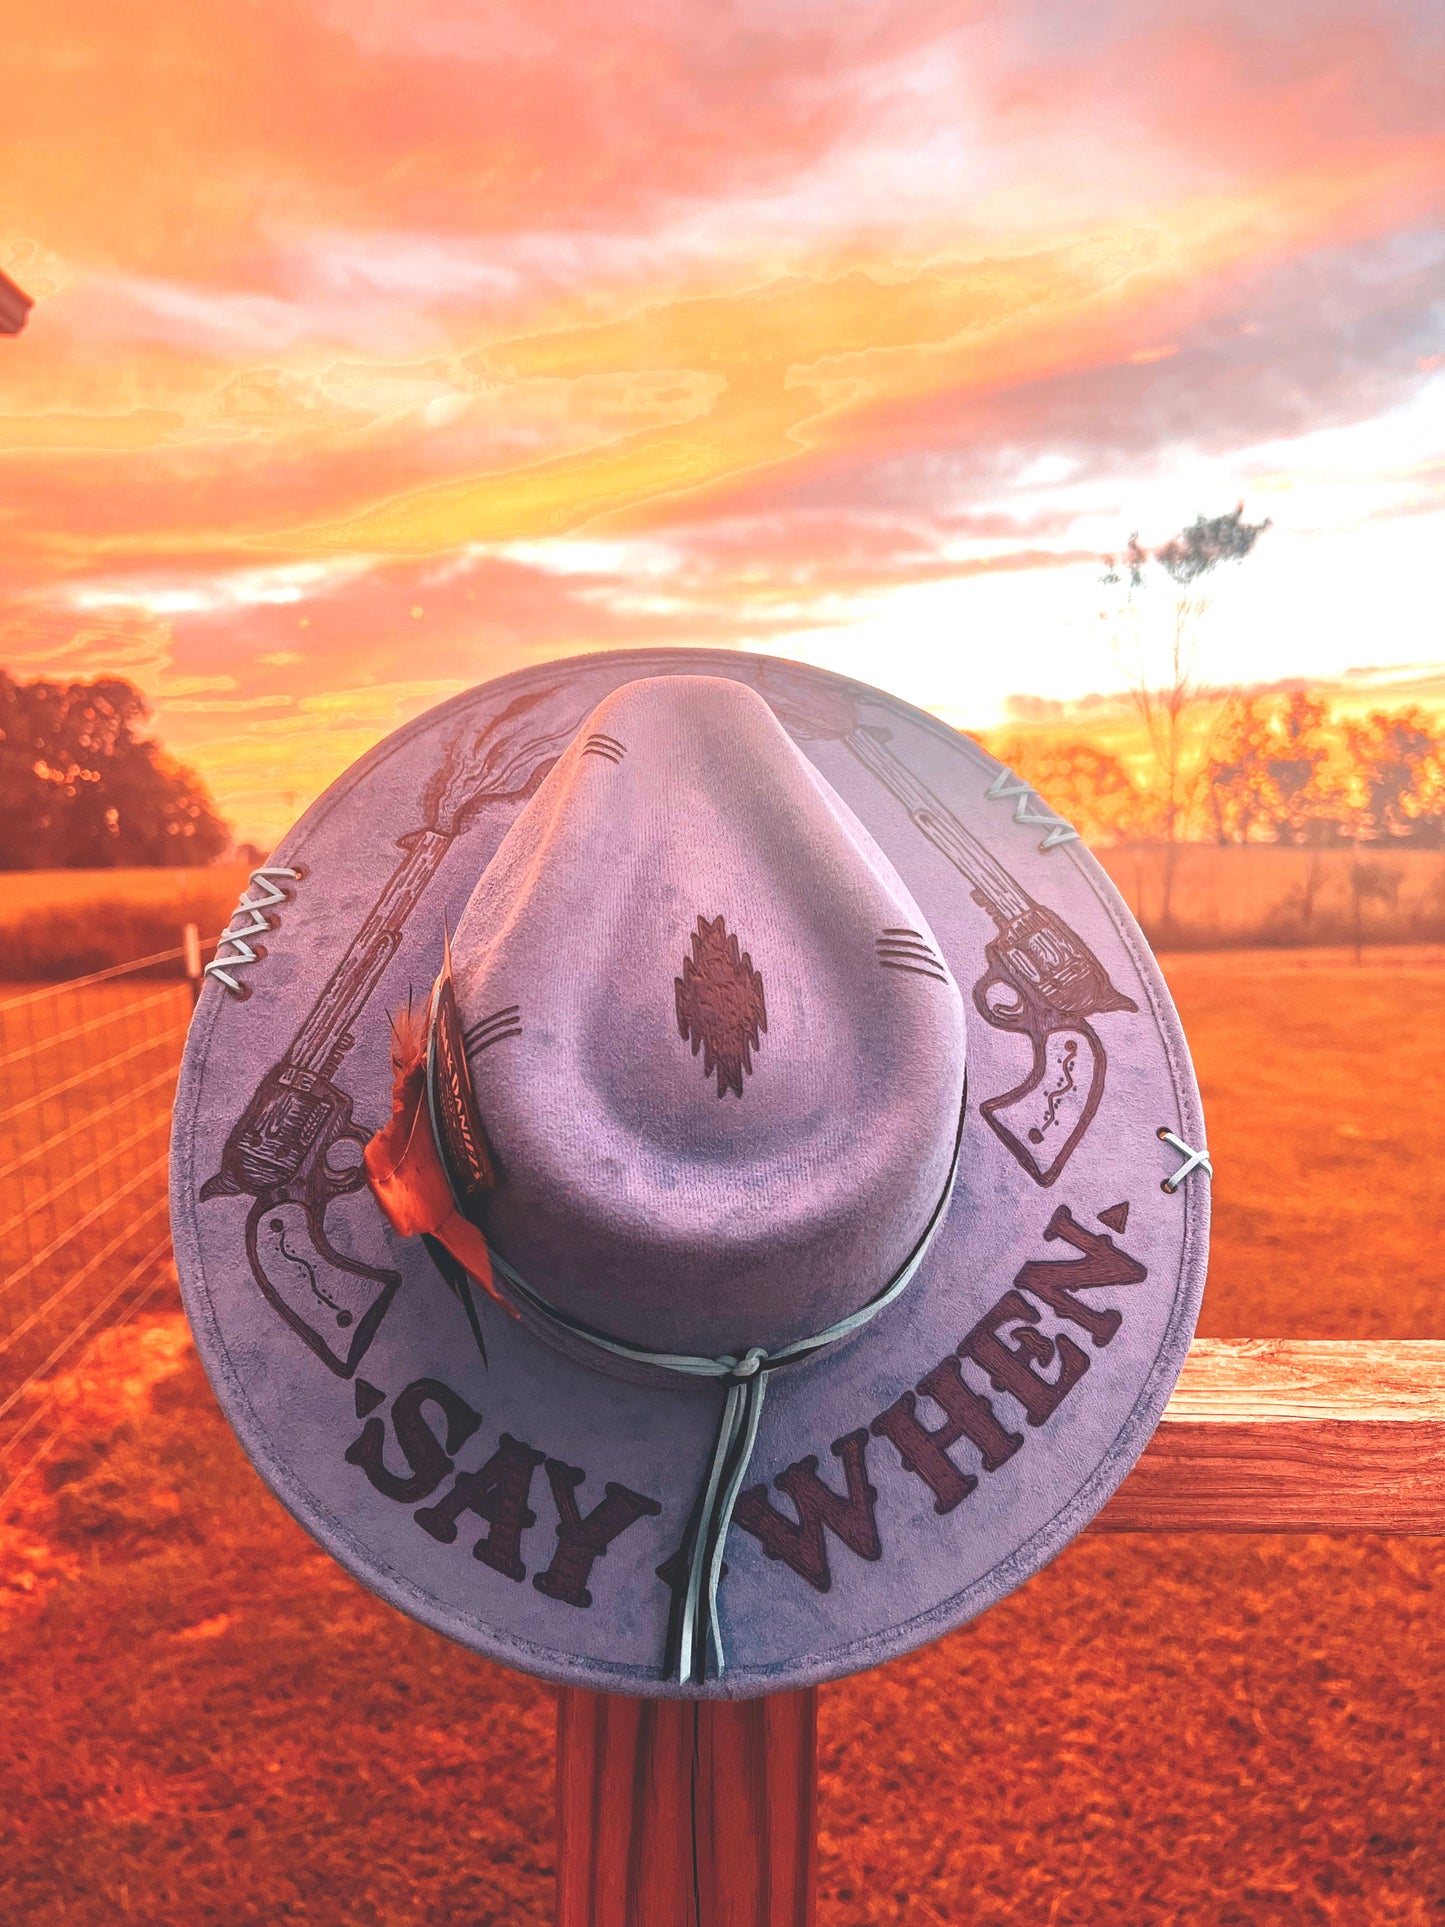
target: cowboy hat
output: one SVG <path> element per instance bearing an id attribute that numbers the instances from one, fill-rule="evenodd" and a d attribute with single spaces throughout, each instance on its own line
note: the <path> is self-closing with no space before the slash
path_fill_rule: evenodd
<path id="1" fill-rule="evenodd" d="M 400 730 L 338 779 L 257 874 L 216 956 L 188 1038 L 174 1125 L 171 1214 L 187 1309 L 216 1392 L 254 1462 L 299 1520 L 356 1576 L 411 1614 L 500 1661 L 567 1683 L 630 1693 L 743 1697 L 871 1667 L 966 1620 L 1051 1558 L 1109 1497 L 1156 1425 L 1187 1350 L 1204 1281 L 1208 1165 L 1177 1175 L 1203 1127 L 1184 1040 L 1157 967 L 1126 909 L 1070 828 L 969 740 L 878 691 L 770 658 L 678 649 L 570 659 L 485 684 Z"/>

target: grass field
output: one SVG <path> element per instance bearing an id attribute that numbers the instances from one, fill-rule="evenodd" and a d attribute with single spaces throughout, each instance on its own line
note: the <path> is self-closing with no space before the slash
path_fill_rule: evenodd
<path id="1" fill-rule="evenodd" d="M 93 910 L 98 903 L 118 902 L 183 918 L 195 906 L 209 906 L 224 921 L 249 872 L 247 864 L 227 862 L 200 868 L 126 868 L 107 870 L 6 871 L 0 907 L 0 924 L 9 925 L 49 909 Z"/>
<path id="2" fill-rule="evenodd" d="M 185 922 L 196 922 L 203 941 L 214 938 L 226 924 L 248 877 L 248 865 L 230 863 L 195 869 L 6 872 L 0 879 L 0 978 L 61 980 L 176 948 Z"/>
<path id="3" fill-rule="evenodd" d="M 370 1598 L 315 1548 L 259 1484 L 214 1406 L 177 1312 L 109 1334 L 60 1388 L 68 1430 L 0 1531 L 0 1618 L 8 1661 L 0 1685 L 0 1918 L 30 1927 L 98 1927 L 122 1919 L 179 1927 L 303 1921 L 314 1927 L 502 1927 L 550 1920 L 551 1697 L 546 1688 L 475 1659 Z M 984 1618 L 930 1648 L 823 1693 L 822 1927 L 1295 1927 L 1422 1927 L 1445 1920 L 1445 1633 L 1445 1541 L 1152 1535 L 1086 1537 Z M 1419 1128 L 1445 1017 L 1445 952 L 1416 949 L 1352 964 L 1344 953 L 1176 955 L 1165 962 L 1200 1068 L 1217 1172 L 1215 1248 L 1201 1331 L 1216 1336 L 1445 1337 L 1442 1192 Z"/>

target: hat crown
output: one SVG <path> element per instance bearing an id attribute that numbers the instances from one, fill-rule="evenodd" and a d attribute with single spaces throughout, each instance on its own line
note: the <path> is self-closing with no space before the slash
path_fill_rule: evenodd
<path id="1" fill-rule="evenodd" d="M 471 1075 L 499 1176 L 483 1224 L 496 1249 L 561 1312 L 635 1346 L 708 1355 L 776 1345 L 822 1330 L 869 1300 L 907 1259 L 948 1179 L 962 1099 L 965 1033 L 960 995 L 922 914 L 881 850 L 748 687 L 719 677 L 669 676 L 624 684 L 595 709 L 509 831 L 476 887 L 453 940 L 453 971 Z"/>

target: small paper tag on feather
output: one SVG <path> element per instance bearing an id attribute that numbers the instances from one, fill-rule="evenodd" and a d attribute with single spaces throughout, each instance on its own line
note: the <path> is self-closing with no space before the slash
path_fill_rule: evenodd
<path id="1" fill-rule="evenodd" d="M 433 1119 L 443 1159 L 461 1210 L 466 1214 L 496 1186 L 495 1168 L 481 1123 L 464 1044 L 461 1021 L 452 979 L 448 944 L 442 973 L 434 991 L 430 1042 L 431 1102 Z"/>

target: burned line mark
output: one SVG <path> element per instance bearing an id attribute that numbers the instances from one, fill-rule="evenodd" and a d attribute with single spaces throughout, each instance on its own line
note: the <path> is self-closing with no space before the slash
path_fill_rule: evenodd
<path id="1" fill-rule="evenodd" d="M 1089 1356 L 1064 1333 L 1052 1340 L 1033 1328 L 1040 1324 L 1041 1314 L 1020 1292 L 1010 1289 L 986 1312 L 961 1344 L 960 1351 L 983 1369 L 997 1391 L 1009 1393 L 1023 1408 L 1030 1427 L 1042 1426 L 1089 1368 Z M 1051 1381 L 1041 1375 L 1058 1358 L 1058 1373 Z"/>
<path id="2" fill-rule="evenodd" d="M 474 1543 L 471 1556 L 518 1583 L 527 1576 L 520 1552 L 522 1533 L 536 1523 L 536 1515 L 528 1505 L 533 1474 L 545 1455 L 504 1432 L 496 1452 L 476 1471 L 459 1473 L 449 1491 L 435 1504 L 414 1514 L 417 1524 L 432 1537 L 445 1545 L 456 1542 L 459 1518 L 472 1514 L 490 1525 L 488 1533 Z"/>
<path id="3" fill-rule="evenodd" d="M 1045 1425 L 1090 1369 L 1090 1353 L 1064 1331 L 1044 1332 L 1041 1306 L 1088 1336 L 1092 1350 L 1107 1347 L 1123 1324 L 1123 1313 L 1087 1302 L 1079 1292 L 1138 1284 L 1148 1276 L 1146 1267 L 1107 1236 L 1091 1232 L 1061 1205 L 1043 1231 L 1044 1240 L 1065 1242 L 1081 1255 L 1074 1259 L 1029 1261 L 956 1347 L 871 1421 L 867 1432 L 892 1444 L 905 1471 L 922 1480 L 932 1494 L 934 1514 L 948 1515 L 1023 1448 L 1027 1430 L 1016 1430 L 995 1401 L 1000 1396 L 1013 1400 L 1031 1429 Z M 817 1591 L 831 1585 L 826 1533 L 830 1531 L 864 1559 L 882 1557 L 875 1511 L 876 1491 L 866 1478 L 862 1431 L 835 1442 L 832 1452 L 844 1462 L 846 1490 L 842 1495 L 817 1477 L 817 1459 L 805 1457 L 773 1480 L 793 1502 L 796 1524 L 770 1503 L 765 1486 L 753 1487 L 738 1502 L 734 1521 L 761 1541 L 768 1558 L 780 1559 Z M 985 1374 L 992 1392 L 979 1389 L 963 1375 L 966 1362 Z M 966 1441 L 977 1455 L 971 1466 L 958 1462 L 952 1450 Z M 936 1425 L 919 1414 L 921 1398 L 943 1415 Z M 658 1575 L 674 1584 L 676 1557 Z"/>
<path id="4" fill-rule="evenodd" d="M 1123 1322 L 1122 1313 L 1115 1309 L 1100 1309 L 1076 1298 L 1077 1291 L 1138 1285 L 1148 1279 L 1147 1267 L 1116 1246 L 1110 1237 L 1092 1232 L 1076 1221 L 1067 1206 L 1059 1206 L 1042 1233 L 1046 1241 L 1062 1240 L 1082 1254 L 1079 1259 L 1059 1261 L 1031 1260 L 1022 1267 L 1014 1280 L 1015 1288 L 1031 1293 L 1061 1318 L 1086 1331 L 1095 1347 L 1107 1346 Z"/>
<path id="5" fill-rule="evenodd" d="M 638 1520 L 661 1513 L 661 1503 L 616 1481 L 604 1482 L 601 1500 L 584 1513 L 576 1497 L 587 1476 L 584 1469 L 551 1457 L 503 1431 L 495 1452 L 476 1470 L 456 1470 L 455 1455 L 480 1427 L 481 1417 L 443 1382 L 425 1377 L 408 1385 L 392 1402 L 391 1419 L 396 1441 L 409 1470 L 394 1472 L 386 1462 L 387 1426 L 382 1416 L 369 1416 L 361 1434 L 346 1450 L 345 1459 L 362 1470 L 375 1490 L 390 1500 L 413 1506 L 437 1493 L 448 1475 L 455 1475 L 448 1489 L 413 1514 L 417 1525 L 439 1544 L 455 1544 L 465 1517 L 481 1519 L 490 1529 L 472 1544 L 472 1557 L 516 1583 L 526 1579 L 522 1537 L 538 1522 L 531 1501 L 535 1471 L 544 1465 L 557 1519 L 550 1563 L 533 1578 L 538 1591 L 564 1604 L 585 1609 L 594 1603 L 587 1583 L 597 1561 Z M 429 1405 L 439 1410 L 446 1429 L 440 1438 L 424 1414 Z M 361 1381 L 356 1395 L 361 1406 L 363 1385 L 375 1404 L 385 1395 Z"/>
<path id="6" fill-rule="evenodd" d="M 426 1377 L 408 1384 L 392 1403 L 391 1419 L 396 1441 L 408 1465 L 407 1474 L 394 1473 L 385 1462 L 386 1422 L 379 1416 L 368 1417 L 362 1431 L 344 1453 L 345 1460 L 361 1469 L 375 1490 L 395 1502 L 413 1504 L 429 1495 L 453 1469 L 455 1454 L 480 1426 L 482 1417 L 442 1381 Z M 427 1405 L 436 1406 L 445 1421 L 444 1441 L 438 1439 L 423 1414 Z"/>
<path id="7" fill-rule="evenodd" d="M 594 1564 L 624 1531 L 642 1517 L 661 1514 L 661 1503 L 615 1482 L 605 1483 L 603 1500 L 583 1516 L 575 1493 L 586 1477 L 582 1469 L 548 1458 L 546 1470 L 558 1517 L 556 1546 L 548 1568 L 534 1577 L 533 1586 L 545 1595 L 578 1608 L 590 1608 L 594 1599 L 586 1584 Z"/>
<path id="8" fill-rule="evenodd" d="M 476 1055 L 498 1042 L 522 1034 L 518 1005 L 514 1004 L 502 1008 L 477 1021 L 462 1034 L 464 1047 L 468 1057 Z"/>
<path id="9" fill-rule="evenodd" d="M 948 1513 L 977 1487 L 977 1477 L 962 1472 L 947 1455 L 950 1447 L 966 1437 L 979 1451 L 984 1472 L 996 1471 L 1023 1445 L 1023 1435 L 1005 1430 L 988 1397 L 974 1390 L 963 1378 L 958 1354 L 950 1354 L 917 1382 L 914 1392 L 907 1392 L 871 1422 L 870 1431 L 892 1442 L 906 1470 L 916 1473 L 934 1492 L 936 1513 Z M 930 1400 L 945 1413 L 945 1423 L 935 1428 L 925 1426 L 917 1416 L 915 1393 Z"/>
<path id="10" fill-rule="evenodd" d="M 946 967 L 934 948 L 921 934 L 906 928 L 890 928 L 885 930 L 876 941 L 877 956 L 881 967 L 923 975 L 945 983 L 949 981 Z"/>

